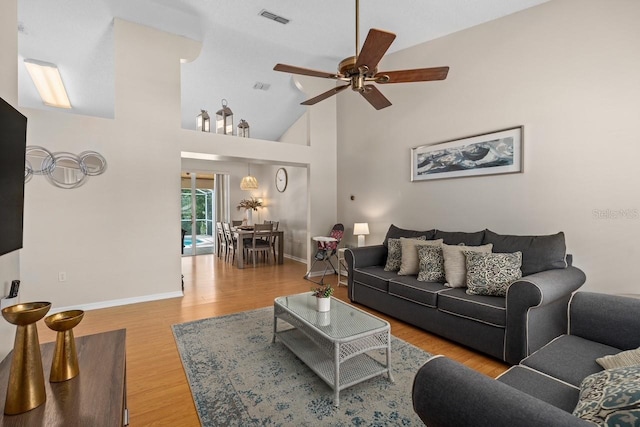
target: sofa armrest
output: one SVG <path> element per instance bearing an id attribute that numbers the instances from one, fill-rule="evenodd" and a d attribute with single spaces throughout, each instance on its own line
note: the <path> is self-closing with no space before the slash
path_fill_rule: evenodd
<path id="1" fill-rule="evenodd" d="M 636 298 L 588 292 L 576 292 L 571 299 L 569 306 L 569 334 L 579 336 L 586 339 L 618 348 L 624 350 L 634 349 L 640 347 L 640 300 Z"/>
<path id="2" fill-rule="evenodd" d="M 386 263 L 387 249 L 384 245 L 374 245 L 372 246 L 367 246 L 356 248 L 348 248 L 345 252 L 345 259 L 347 263 L 348 270 L 350 271 L 355 268 L 361 268 L 371 266 L 383 265 Z"/>
<path id="3" fill-rule="evenodd" d="M 587 426 L 591 424 L 547 403 L 505 384 L 477 372 L 459 363 L 442 356 L 435 356 L 428 360 L 420 369 L 414 379 L 412 396 L 414 409 L 424 423 L 430 427 L 466 426 L 483 427 L 508 427 Z"/>
<path id="4" fill-rule="evenodd" d="M 507 311 L 506 316 L 505 356 L 504 360 L 511 364 L 515 364 L 554 338 L 567 332 L 567 305 L 572 293 L 585 283 L 586 277 L 583 271 L 575 267 L 568 267 L 564 269 L 549 270 L 526 276 L 510 285 L 507 291 L 506 300 Z"/>

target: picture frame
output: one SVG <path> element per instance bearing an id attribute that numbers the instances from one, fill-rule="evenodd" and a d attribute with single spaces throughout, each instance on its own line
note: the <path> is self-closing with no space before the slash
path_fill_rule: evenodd
<path id="1" fill-rule="evenodd" d="M 515 173 L 523 173 L 523 146 L 524 126 L 520 126 L 497 131 L 411 148 L 411 182 L 420 181 Z"/>

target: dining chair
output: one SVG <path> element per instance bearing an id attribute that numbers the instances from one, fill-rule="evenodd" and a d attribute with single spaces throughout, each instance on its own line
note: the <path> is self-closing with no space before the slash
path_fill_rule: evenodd
<path id="1" fill-rule="evenodd" d="M 224 234 L 227 242 L 227 251 L 225 259 L 228 262 L 230 256 L 232 265 L 235 261 L 236 252 L 238 248 L 237 241 L 234 236 L 232 232 L 230 223 L 226 222 L 223 225 Z"/>
<path id="2" fill-rule="evenodd" d="M 272 234 L 271 240 L 270 242 L 274 259 L 275 261 L 276 257 L 276 241 L 278 237 L 278 235 L 274 234 Z M 269 221 L 265 220 L 264 223 L 266 224 L 270 224 L 274 225 L 272 231 L 278 231 L 279 223 L 279 221 Z"/>
<path id="3" fill-rule="evenodd" d="M 262 252 L 266 262 L 268 260 L 271 249 L 271 242 L 273 226 L 272 224 L 255 224 L 253 236 L 250 243 L 245 241 L 244 246 L 245 251 L 252 256 L 253 265 L 255 268 L 257 254 Z"/>
<path id="4" fill-rule="evenodd" d="M 232 220 L 231 225 L 234 227 L 241 226 L 243 223 L 243 221 L 241 220 Z"/>
<path id="5" fill-rule="evenodd" d="M 217 253 L 220 258 L 224 255 L 226 260 L 227 252 L 228 248 L 225 234 L 224 233 L 222 222 L 216 222 L 216 231 L 218 247 L 218 253 Z"/>

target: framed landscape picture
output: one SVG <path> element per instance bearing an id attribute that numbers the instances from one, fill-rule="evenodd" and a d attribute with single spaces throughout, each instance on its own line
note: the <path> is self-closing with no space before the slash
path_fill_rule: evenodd
<path id="1" fill-rule="evenodd" d="M 512 128 L 484 134 L 417 147 L 411 149 L 411 181 L 416 181 L 475 176 L 482 175 L 490 175 L 522 172 L 523 134 L 523 126 Z"/>

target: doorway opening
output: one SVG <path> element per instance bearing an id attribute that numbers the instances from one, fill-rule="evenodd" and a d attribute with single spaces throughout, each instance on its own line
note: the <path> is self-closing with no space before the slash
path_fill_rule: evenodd
<path id="1" fill-rule="evenodd" d="M 213 254 L 215 250 L 215 219 L 214 174 L 190 172 L 182 172 L 181 177 L 181 227 L 183 231 L 182 252 L 183 256 L 189 256 L 205 254 Z"/>

